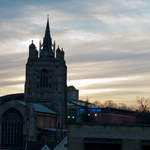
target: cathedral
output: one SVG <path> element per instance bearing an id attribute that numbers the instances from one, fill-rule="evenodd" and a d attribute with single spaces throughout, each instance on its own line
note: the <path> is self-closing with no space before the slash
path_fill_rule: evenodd
<path id="1" fill-rule="evenodd" d="M 20 150 L 27 149 L 40 149 L 42 146 L 47 145 L 52 149 L 66 136 L 66 125 L 67 103 L 66 97 L 67 93 L 67 68 L 64 57 L 64 50 L 56 47 L 55 40 L 53 43 L 50 31 L 49 22 L 49 18 L 48 18 L 44 37 L 42 42 L 40 42 L 39 51 L 33 42 L 29 45 L 29 54 L 28 59 L 26 65 L 26 71 L 25 88 L 24 93 L 17 94 L 13 94 L 0 97 L 0 148 L 7 149 L 16 149 Z"/>

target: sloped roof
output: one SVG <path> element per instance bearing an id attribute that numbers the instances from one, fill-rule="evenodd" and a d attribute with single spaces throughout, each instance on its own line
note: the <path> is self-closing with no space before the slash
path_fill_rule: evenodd
<path id="1" fill-rule="evenodd" d="M 56 114 L 56 112 L 55 112 L 46 106 L 42 104 L 38 104 L 34 103 L 33 106 L 33 107 L 36 112 L 40 112 L 47 113 Z M 17 102 L 23 105 L 26 105 L 24 101 L 20 100 L 17 101 Z"/>
<path id="2" fill-rule="evenodd" d="M 14 93 L 16 94 L 12 94 L 1 96 L 0 99 L 1 104 L 2 104 L 9 101 L 15 100 L 24 99 L 24 93 Z"/>
<path id="3" fill-rule="evenodd" d="M 67 137 L 66 137 L 53 149 L 56 150 L 67 150 L 68 149 L 67 144 L 68 144 Z"/>
<path id="4" fill-rule="evenodd" d="M 44 105 L 40 104 L 33 104 L 34 108 L 35 111 L 40 112 L 49 113 L 56 114 L 56 112 L 55 112 Z"/>
<path id="5" fill-rule="evenodd" d="M 17 101 L 19 104 L 26 105 L 25 101 L 24 100 L 24 93 L 15 93 L 17 94 L 13 94 L 2 96 L 0 98 L 0 102 L 1 104 L 13 101 Z M 36 112 L 40 112 L 47 113 L 56 114 L 56 112 L 55 112 L 46 106 L 42 104 L 40 104 L 34 103 L 33 105 L 34 109 Z"/>
<path id="6" fill-rule="evenodd" d="M 41 150 L 50 150 L 50 148 L 46 145 L 42 147 Z"/>

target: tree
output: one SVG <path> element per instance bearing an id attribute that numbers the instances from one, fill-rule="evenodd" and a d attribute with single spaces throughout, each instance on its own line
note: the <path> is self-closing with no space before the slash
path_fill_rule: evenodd
<path id="1" fill-rule="evenodd" d="M 100 102 L 96 100 L 92 103 L 95 104 L 96 106 L 100 106 L 103 107 L 103 104 Z"/>
<path id="2" fill-rule="evenodd" d="M 141 112 L 149 112 L 150 108 L 150 100 L 143 97 L 138 96 L 137 99 L 138 106 L 138 110 Z"/>
<path id="3" fill-rule="evenodd" d="M 130 110 L 130 109 L 127 105 L 123 103 L 119 103 L 117 108 L 126 110 Z"/>
<path id="4" fill-rule="evenodd" d="M 104 107 L 106 107 L 117 108 L 118 107 L 116 103 L 111 100 L 108 100 L 104 102 Z"/>

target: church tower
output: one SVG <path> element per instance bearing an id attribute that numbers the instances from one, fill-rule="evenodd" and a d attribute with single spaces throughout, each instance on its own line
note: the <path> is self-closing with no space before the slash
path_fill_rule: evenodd
<path id="1" fill-rule="evenodd" d="M 29 55 L 28 60 L 26 66 L 26 71 L 25 92 L 25 98 L 26 102 L 31 103 L 40 103 L 46 105 L 57 113 L 57 127 L 60 128 L 66 128 L 66 87 L 67 69 L 64 57 L 64 51 L 58 47 L 56 51 L 55 40 L 53 43 L 52 40 L 49 24 L 49 19 L 48 17 L 45 33 L 43 40 L 43 42 L 40 42 L 39 51 L 37 49 L 33 41 L 29 47 Z"/>

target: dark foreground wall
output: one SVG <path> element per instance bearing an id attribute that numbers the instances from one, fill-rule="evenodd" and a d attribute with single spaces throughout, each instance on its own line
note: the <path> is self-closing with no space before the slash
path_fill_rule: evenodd
<path id="1" fill-rule="evenodd" d="M 69 135 L 68 142 L 68 146 L 69 150 L 100 150 L 98 149 L 109 150 L 146 150 L 150 149 L 150 126 L 146 126 L 124 125 L 98 125 L 100 126 L 94 125 L 71 125 L 67 128 L 69 128 L 68 137 Z"/>

